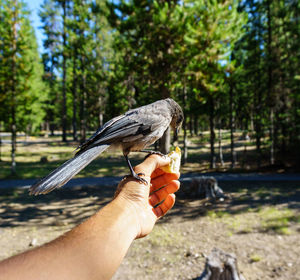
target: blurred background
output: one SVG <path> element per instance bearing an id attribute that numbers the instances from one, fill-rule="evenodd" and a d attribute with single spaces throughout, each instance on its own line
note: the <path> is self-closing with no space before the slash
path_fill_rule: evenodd
<path id="1" fill-rule="evenodd" d="M 22 170 L 37 161 L 64 160 L 64 154 L 54 150 L 47 155 L 42 146 L 49 140 L 49 149 L 73 141 L 65 145 L 68 152 L 74 148 L 107 120 L 128 110 L 163 98 L 172 97 L 181 104 L 185 113 L 185 121 L 179 141 L 184 149 L 184 163 L 202 163 L 193 170 L 240 168 L 245 169 L 275 168 L 285 170 L 299 169 L 300 113 L 300 6 L 299 1 L 142 1 L 74 1 L 51 0 L 41 1 L 11 1 L 1 0 L 0 5 L 0 90 L 1 172 L 0 178 L 13 177 L 31 177 Z M 25 145 L 33 141 L 38 142 L 36 148 L 27 150 Z M 160 145 L 160 150 L 168 151 L 167 137 Z M 171 137 L 171 142 L 178 140 Z"/>

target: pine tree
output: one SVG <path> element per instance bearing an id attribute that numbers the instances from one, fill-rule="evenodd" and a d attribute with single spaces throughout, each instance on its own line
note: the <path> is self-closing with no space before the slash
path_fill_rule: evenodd
<path id="1" fill-rule="evenodd" d="M 127 103 L 129 109 L 134 103 L 143 104 L 148 103 L 156 100 L 169 97 L 178 77 L 176 72 L 179 66 L 182 62 L 175 51 L 178 43 L 183 41 L 183 20 L 182 6 L 175 1 L 122 1 L 118 3 L 111 3 L 110 8 L 111 14 L 109 19 L 118 32 L 118 37 L 115 43 L 115 48 L 122 51 L 123 57 L 119 66 L 117 72 L 121 74 L 118 78 L 121 85 L 125 86 L 127 93 Z M 167 131 L 160 142 L 160 150 L 164 153 L 168 152 L 170 139 L 169 135 L 169 131 Z"/>
<path id="2" fill-rule="evenodd" d="M 194 92 L 199 96 L 205 99 L 208 106 L 207 112 L 209 116 L 210 130 L 210 137 L 211 157 L 210 164 L 211 168 L 215 168 L 216 163 L 216 159 L 214 146 L 215 142 L 215 126 L 216 108 L 217 100 L 222 92 L 221 90 L 226 80 L 226 69 L 230 68 L 230 54 L 233 49 L 235 42 L 242 36 L 242 27 L 246 19 L 244 13 L 239 13 L 237 9 L 238 7 L 238 1 L 197 1 L 195 4 L 190 1 L 186 1 L 186 12 L 189 16 L 189 21 L 187 33 L 185 37 L 186 41 L 186 48 L 189 49 L 189 62 L 187 68 L 188 73 L 194 76 L 196 81 Z"/>
<path id="3" fill-rule="evenodd" d="M 53 1 L 44 0 L 39 15 L 40 16 L 45 37 L 43 44 L 45 51 L 42 55 L 44 67 L 44 80 L 49 92 L 48 97 L 44 105 L 46 113 L 46 122 L 47 134 L 50 129 L 52 135 L 54 134 L 54 130 L 58 128 L 58 124 L 57 120 L 59 115 L 59 108 L 58 104 L 60 104 L 58 96 L 59 89 L 58 76 L 59 70 L 60 36 L 59 8 L 59 6 Z"/>
<path id="4" fill-rule="evenodd" d="M 41 103 L 45 97 L 45 93 L 41 79 L 42 71 L 38 55 L 36 39 L 28 17 L 29 13 L 22 2 L 6 0 L 2 2 L 0 14 L 2 15 L 0 27 L 1 29 L 0 56 L 0 71 L 1 107 L 10 109 L 5 112 L 5 121 L 11 133 L 11 170 L 14 175 L 16 172 L 16 143 L 17 131 L 21 130 L 28 133 L 37 128 L 40 124 L 44 114 L 42 110 Z"/>

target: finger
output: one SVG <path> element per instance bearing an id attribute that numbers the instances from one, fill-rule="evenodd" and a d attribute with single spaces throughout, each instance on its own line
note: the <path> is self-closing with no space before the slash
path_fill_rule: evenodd
<path id="1" fill-rule="evenodd" d="M 164 215 L 174 206 L 175 200 L 175 195 L 173 194 L 169 194 L 164 201 L 164 202 L 155 208 L 153 208 L 153 211 L 158 218 L 159 218 Z"/>
<path id="2" fill-rule="evenodd" d="M 169 183 L 174 180 L 178 180 L 180 176 L 180 173 L 164 173 L 164 174 L 155 178 L 151 179 L 151 183 L 153 188 L 154 188 L 153 190 L 157 189 Z"/>
<path id="3" fill-rule="evenodd" d="M 158 168 L 155 170 L 154 171 L 151 175 L 151 178 L 154 178 L 164 174 L 165 172 L 166 174 L 166 172 L 159 168 Z"/>
<path id="4" fill-rule="evenodd" d="M 176 181 L 174 180 L 166 186 L 162 188 L 150 195 L 149 200 L 149 201 L 152 207 L 156 205 L 162 201 L 165 200 L 168 195 L 177 191 L 178 191 L 180 185 L 179 181 Z"/>
<path id="5" fill-rule="evenodd" d="M 136 173 L 143 173 L 146 175 L 144 176 L 150 177 L 154 170 L 163 166 L 165 166 L 169 164 L 170 162 L 170 158 L 157 155 L 153 154 L 155 155 L 151 155 L 144 160 L 141 164 L 137 165 L 134 169 Z"/>

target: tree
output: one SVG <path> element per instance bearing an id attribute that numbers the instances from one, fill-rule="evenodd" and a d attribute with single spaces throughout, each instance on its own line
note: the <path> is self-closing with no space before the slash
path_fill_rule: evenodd
<path id="1" fill-rule="evenodd" d="M 38 55 L 36 39 L 28 17 L 29 13 L 22 2 L 6 0 L 2 2 L 0 14 L 2 15 L 0 27 L 1 31 L 0 56 L 0 73 L 1 107 L 10 108 L 3 117 L 11 133 L 11 157 L 12 161 L 11 170 L 14 175 L 16 172 L 16 163 L 15 159 L 16 153 L 16 141 L 17 131 L 23 130 L 27 133 L 31 132 L 39 126 L 44 116 L 41 105 L 45 97 L 45 93 L 41 79 L 42 71 Z"/>
<path id="2" fill-rule="evenodd" d="M 119 83 L 126 87 L 127 93 L 127 99 L 128 107 L 135 103 L 142 104 L 152 102 L 158 99 L 166 98 L 171 96 L 171 90 L 176 82 L 176 71 L 180 62 L 182 62 L 175 51 L 177 43 L 183 41 L 183 20 L 182 6 L 176 1 L 121 1 L 117 3 L 110 3 L 110 21 L 114 27 L 118 32 L 118 37 L 115 43 L 115 49 L 123 51 L 123 58 L 120 63 L 118 72 L 123 74 L 119 77 Z M 168 152 L 170 139 L 169 135 L 169 131 L 167 131 L 160 142 L 160 150 L 164 153 Z"/>
<path id="3" fill-rule="evenodd" d="M 195 3 L 192 1 L 186 1 L 186 12 L 189 16 L 189 22 L 186 37 L 186 48 L 190 50 L 189 57 L 189 63 L 187 67 L 188 73 L 194 76 L 197 82 L 194 89 L 195 95 L 205 98 L 205 102 L 208 106 L 208 111 L 210 127 L 210 135 L 211 157 L 210 164 L 211 168 L 215 168 L 216 161 L 214 145 L 215 143 L 215 131 L 216 101 L 222 93 L 220 90 L 225 82 L 226 72 L 226 68 L 230 68 L 230 54 L 233 49 L 235 42 L 242 36 L 242 27 L 246 19 L 245 14 L 238 12 L 238 1 L 198 1 Z"/>
<path id="4" fill-rule="evenodd" d="M 251 117 L 254 121 L 258 167 L 261 163 L 263 142 L 267 138 L 270 164 L 274 164 L 276 160 L 276 153 L 279 153 L 281 158 L 285 157 L 288 147 L 297 142 L 294 132 L 297 132 L 293 124 L 297 122 L 293 116 L 297 116 L 296 109 L 297 105 L 298 85 L 295 78 L 299 72 L 299 20 L 297 15 L 299 14 L 299 3 L 296 1 L 257 1 L 250 0 L 241 2 L 240 8 L 248 13 L 249 17 L 247 24 L 245 25 L 246 31 L 244 36 L 237 47 L 235 52 L 238 65 L 243 67 L 244 71 L 241 71 L 236 83 L 239 92 L 243 92 L 240 96 L 244 95 L 247 96 L 247 101 L 244 97 L 244 108 L 251 108 L 244 111 L 249 112 Z M 238 113 L 247 116 L 242 110 Z"/>
<path id="5" fill-rule="evenodd" d="M 47 134 L 49 129 L 50 129 L 52 136 L 54 133 L 54 129 L 57 129 L 58 123 L 57 119 L 59 115 L 59 106 L 56 105 L 60 103 L 58 96 L 59 87 L 58 79 L 60 44 L 60 37 L 59 6 L 53 1 L 44 0 L 39 15 L 40 16 L 45 37 L 43 44 L 45 51 L 42 55 L 44 67 L 44 81 L 47 86 L 49 92 L 48 97 L 44 105 L 46 115 L 45 122 L 46 120 Z"/>

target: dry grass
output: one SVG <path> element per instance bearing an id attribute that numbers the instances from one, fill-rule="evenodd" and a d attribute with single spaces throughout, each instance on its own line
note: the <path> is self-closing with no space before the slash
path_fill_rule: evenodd
<path id="1" fill-rule="evenodd" d="M 1 156 L 0 167 L 2 171 L 0 174 L 0 179 L 10 178 L 17 178 L 21 179 L 30 178 L 39 178 L 46 175 L 69 158 L 73 156 L 78 143 L 72 142 L 64 143 L 57 137 L 44 138 L 40 137 L 19 137 L 18 140 L 16 157 L 17 167 L 17 174 L 12 175 L 10 165 L 10 145 L 4 143 L 1 148 Z M 254 142 L 242 140 L 241 131 L 235 134 L 237 157 L 238 161 L 234 170 L 230 169 L 230 139 L 228 131 L 223 131 L 223 138 L 222 143 L 224 162 L 223 167 L 218 161 L 216 171 L 246 172 L 256 170 L 256 159 L 255 146 Z M 186 163 L 181 169 L 181 173 L 194 172 L 203 172 L 212 171 L 209 167 L 210 154 L 209 137 L 209 133 L 205 132 L 200 136 L 189 137 L 188 144 L 188 158 Z M 101 155 L 101 157 L 91 163 L 91 164 L 76 176 L 79 177 L 110 176 L 119 175 L 124 175 L 128 172 L 127 167 L 121 152 L 115 151 L 116 152 L 109 151 Z M 142 160 L 144 155 L 138 153 L 130 155 L 133 159 L 133 165 Z M 179 141 L 179 146 L 183 148 L 183 138 L 180 134 Z M 267 165 L 267 161 L 262 160 L 262 168 Z M 218 142 L 215 146 L 216 153 L 218 153 Z M 247 151 L 245 154 L 245 147 Z"/>

